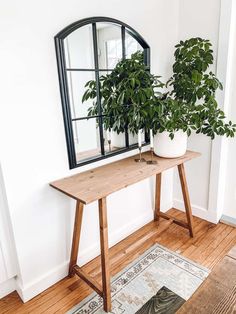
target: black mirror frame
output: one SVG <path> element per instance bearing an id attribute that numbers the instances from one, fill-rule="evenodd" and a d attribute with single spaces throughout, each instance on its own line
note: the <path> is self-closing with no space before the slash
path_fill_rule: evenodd
<path id="1" fill-rule="evenodd" d="M 94 24 L 98 22 L 108 22 L 120 25 L 122 29 L 122 40 L 124 43 L 125 37 L 125 31 L 127 31 L 130 35 L 136 39 L 139 44 L 143 47 L 144 51 L 144 61 L 146 65 L 148 70 L 150 70 L 150 47 L 140 34 L 128 25 L 116 19 L 105 17 L 97 16 L 99 17 L 93 17 L 80 20 L 69 25 L 62 30 L 54 37 L 58 70 L 59 81 L 61 98 L 65 130 L 69 163 L 69 168 L 72 169 L 90 163 L 95 162 L 119 154 L 138 148 L 137 144 L 127 147 L 121 149 L 108 154 L 85 160 L 78 163 L 76 160 L 76 154 L 75 150 L 73 132 L 68 90 L 65 61 L 64 43 L 63 40 L 70 34 L 77 29 L 83 26 L 90 24 Z M 144 146 L 148 144 L 148 135 L 145 134 L 145 142 Z M 125 57 L 123 52 L 123 58 Z"/>

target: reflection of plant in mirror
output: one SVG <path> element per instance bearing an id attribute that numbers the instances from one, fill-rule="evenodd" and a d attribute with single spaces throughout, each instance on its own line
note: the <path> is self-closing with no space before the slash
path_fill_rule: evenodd
<path id="1" fill-rule="evenodd" d="M 142 52 L 138 51 L 132 55 L 130 59 L 126 59 L 119 62 L 111 73 L 100 77 L 100 89 L 102 113 L 104 116 L 103 120 L 105 129 L 111 129 L 118 133 L 124 132 L 127 127 L 134 135 L 138 130 L 146 127 L 147 117 L 151 103 L 159 95 L 156 88 L 163 87 L 163 85 L 160 81 L 158 76 L 152 75 L 148 70 L 145 65 Z M 96 99 L 96 82 L 94 81 L 90 81 L 86 83 L 87 89 L 84 94 L 82 100 L 83 102 L 89 99 Z M 88 116 L 92 116 L 100 114 L 97 100 L 95 100 L 92 107 L 89 108 L 88 112 Z"/>
<path id="2" fill-rule="evenodd" d="M 224 120 L 226 115 L 218 107 L 215 94 L 218 89 L 223 89 L 222 84 L 212 72 L 207 71 L 209 67 L 213 62 L 213 53 L 212 46 L 209 40 L 205 40 L 200 38 L 192 38 L 186 41 L 182 41 L 176 46 L 175 57 L 175 62 L 173 66 L 173 75 L 166 84 L 173 87 L 172 91 L 166 94 L 165 99 L 156 101 L 155 105 L 150 108 L 150 115 L 151 127 L 154 131 L 154 133 L 166 131 L 170 132 L 170 137 L 174 138 L 174 132 L 178 130 L 183 130 L 189 136 L 193 129 L 197 133 L 202 133 L 214 139 L 215 135 L 224 135 L 233 137 L 236 130 L 236 125 L 229 121 L 227 124 Z"/>

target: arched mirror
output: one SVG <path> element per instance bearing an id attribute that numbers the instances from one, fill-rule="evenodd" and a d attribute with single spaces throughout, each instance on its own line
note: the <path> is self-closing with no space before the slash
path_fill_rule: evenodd
<path id="1" fill-rule="evenodd" d="M 67 145 L 70 169 L 89 163 L 137 148 L 137 136 L 130 134 L 127 129 L 123 132 L 118 134 L 109 130 L 104 127 L 104 114 L 102 110 L 102 101 L 99 90 L 100 82 L 100 78 L 112 72 L 118 62 L 123 59 L 130 58 L 132 54 L 138 51 L 143 51 L 144 60 L 148 72 L 150 69 L 150 48 L 143 38 L 133 29 L 124 23 L 114 19 L 103 17 L 93 17 L 76 22 L 70 25 L 57 34 L 55 38 L 59 77 L 63 111 Z M 93 81 L 96 86 L 96 92 L 93 99 L 89 99 L 82 101 L 86 88 L 86 82 Z M 89 115 L 90 109 L 95 101 L 98 109 L 95 115 Z M 147 138 L 144 132 L 143 139 L 143 144 L 147 143 Z"/>

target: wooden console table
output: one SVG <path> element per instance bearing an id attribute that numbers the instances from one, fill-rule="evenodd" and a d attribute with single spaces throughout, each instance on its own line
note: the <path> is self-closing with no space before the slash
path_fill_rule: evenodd
<path id="1" fill-rule="evenodd" d="M 155 201 L 154 220 L 158 222 L 160 217 L 173 220 L 172 222 L 188 229 L 191 237 L 194 237 L 193 222 L 191 208 L 184 168 L 184 162 L 199 156 L 201 154 L 191 151 L 187 151 L 185 155 L 179 158 L 169 159 L 154 156 L 154 160 L 156 160 L 157 164 L 136 163 L 134 160 L 138 156 L 133 156 L 122 160 L 62 179 L 51 183 L 51 186 L 77 201 L 71 254 L 69 270 L 69 276 L 73 276 L 76 274 L 98 293 L 103 298 L 104 304 L 104 310 L 107 312 L 111 311 L 110 271 L 108 244 L 108 233 L 107 214 L 106 197 L 115 192 L 154 175 L 156 176 Z M 102 286 L 89 275 L 84 272 L 77 264 L 77 260 L 84 205 L 98 200 L 99 211 L 100 231 L 101 261 L 102 271 Z M 178 165 L 178 170 L 182 189 L 187 219 L 187 223 L 181 220 L 174 218 L 160 211 L 161 176 L 162 172 Z M 150 159 L 150 153 L 143 153 L 143 158 Z"/>

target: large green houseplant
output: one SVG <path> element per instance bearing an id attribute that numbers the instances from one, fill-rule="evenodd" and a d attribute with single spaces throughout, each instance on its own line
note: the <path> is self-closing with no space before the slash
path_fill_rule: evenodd
<path id="1" fill-rule="evenodd" d="M 156 135 L 154 142 L 156 144 L 154 149 L 157 154 L 166 157 L 176 157 L 183 154 L 186 150 L 187 136 L 190 136 L 191 132 L 202 133 L 214 139 L 216 135 L 224 135 L 233 137 L 236 130 L 236 125 L 230 121 L 226 123 L 224 112 L 218 106 L 216 99 L 216 91 L 223 88 L 221 83 L 209 68 L 213 61 L 213 51 L 210 41 L 199 38 L 191 38 L 176 45 L 175 60 L 173 67 L 173 75 L 166 84 L 171 90 L 161 99 L 157 99 L 150 108 L 149 115 L 150 127 Z"/>
<path id="2" fill-rule="evenodd" d="M 133 135 L 138 133 L 138 130 L 146 128 L 148 119 L 147 118 L 150 107 L 159 93 L 156 89 L 163 86 L 158 77 L 150 73 L 145 65 L 142 52 L 138 51 L 132 55 L 130 59 L 121 60 L 112 71 L 108 74 L 100 77 L 100 91 L 102 112 L 104 116 L 103 121 L 105 130 L 113 130 L 116 134 L 123 133 L 127 128 Z M 99 109 L 96 97 L 96 85 L 95 81 L 90 81 L 84 86 L 87 88 L 83 96 L 83 102 L 89 99 L 94 99 L 93 105 L 88 109 L 88 116 L 93 116 L 99 114 Z"/>

